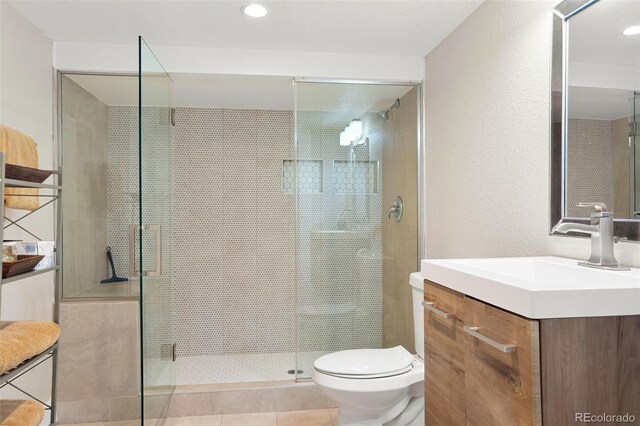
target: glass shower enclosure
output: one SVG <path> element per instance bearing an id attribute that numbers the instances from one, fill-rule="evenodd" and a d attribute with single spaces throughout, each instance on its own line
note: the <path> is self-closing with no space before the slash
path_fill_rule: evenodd
<path id="1" fill-rule="evenodd" d="M 161 423 L 166 413 L 175 385 L 174 363 L 176 350 L 171 318 L 172 276 L 171 251 L 171 202 L 172 198 L 173 142 L 172 127 L 173 117 L 172 98 L 173 82 L 161 64 L 143 39 L 139 37 L 139 47 L 138 164 L 139 224 L 130 225 L 129 234 L 130 271 L 129 276 L 139 276 L 140 290 L 141 406 L 141 422 L 155 420 Z"/>
<path id="2" fill-rule="evenodd" d="M 296 80 L 295 85 L 295 166 L 296 222 L 296 331 L 296 379 L 310 379 L 315 359 L 329 352 L 349 349 L 386 347 L 401 344 L 413 351 L 412 323 L 410 313 L 409 273 L 417 271 L 417 88 L 408 84 L 376 84 Z M 404 216 L 399 222 L 389 210 L 397 197 L 403 200 Z M 405 240 L 397 244 L 402 250 L 395 249 L 394 242 L 402 236 Z"/>

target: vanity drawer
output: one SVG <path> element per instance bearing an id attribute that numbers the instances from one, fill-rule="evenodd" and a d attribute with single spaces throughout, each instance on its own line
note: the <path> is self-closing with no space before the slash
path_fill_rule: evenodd
<path id="1" fill-rule="evenodd" d="M 425 307 L 424 311 L 425 325 L 425 408 L 426 424 L 433 425 L 462 425 L 466 424 L 464 395 L 465 393 L 465 369 L 464 364 L 463 327 L 462 320 L 464 312 L 464 295 L 434 283 L 426 281 L 424 291 Z"/>
<path id="2" fill-rule="evenodd" d="M 464 310 L 465 393 L 467 425 L 541 425 L 539 325 L 537 320 L 530 320 L 494 307 L 466 296 Z"/>
<path id="3" fill-rule="evenodd" d="M 430 316 L 435 316 L 444 319 L 441 313 L 449 314 L 460 320 L 463 319 L 465 300 L 464 294 L 440 285 L 429 281 L 425 281 L 424 292 L 425 305 L 428 304 L 434 309 L 430 310 L 429 307 L 425 306 L 425 314 L 435 314 Z"/>

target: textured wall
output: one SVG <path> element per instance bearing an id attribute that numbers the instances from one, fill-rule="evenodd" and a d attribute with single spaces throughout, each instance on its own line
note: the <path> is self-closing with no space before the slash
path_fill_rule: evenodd
<path id="1" fill-rule="evenodd" d="M 577 119 L 570 119 L 568 130 L 567 187 L 567 212 L 570 217 L 586 217 L 594 210 L 575 206 L 580 202 L 604 202 L 610 209 L 614 209 L 614 183 L 612 137 L 612 122 L 605 120 Z"/>
<path id="2" fill-rule="evenodd" d="M 65 243 L 64 258 L 64 284 L 63 291 L 65 297 L 77 296 L 81 292 L 99 284 L 100 280 L 107 278 L 106 248 L 107 244 L 106 162 L 107 120 L 107 106 L 68 77 L 62 76 L 62 123 L 64 182 L 63 215 L 64 220 L 63 237 Z"/>
<path id="3" fill-rule="evenodd" d="M 425 98 L 427 229 L 427 257 L 466 257 L 549 254 L 571 257 L 588 258 L 590 250 L 589 239 L 549 237 L 549 103 L 551 8 L 558 2 L 546 1 L 529 1 L 507 2 L 489 0 L 484 3 L 425 58 Z M 626 264 L 640 266 L 640 249 L 637 244 L 616 244 L 617 258 Z"/>
<path id="4" fill-rule="evenodd" d="M 382 224 L 382 245 L 383 259 L 382 263 L 383 285 L 383 346 L 390 347 L 401 345 L 410 351 L 414 352 L 412 293 L 409 283 L 409 274 L 418 270 L 418 237 L 417 222 L 418 218 L 417 161 L 417 89 L 414 88 L 400 99 L 400 108 L 390 111 L 390 119 L 384 129 L 384 139 L 382 161 L 387 166 L 382 186 L 382 202 L 384 213 L 392 205 L 394 198 L 399 194 L 402 198 L 405 206 L 402 220 L 398 222 L 391 220 L 383 213 Z"/>
<path id="5" fill-rule="evenodd" d="M 427 200 L 427 257 L 472 257 L 545 254 L 548 240 L 549 122 L 549 41 L 552 2 L 510 2 L 486 1 L 426 58 L 425 67 L 426 192 Z"/>

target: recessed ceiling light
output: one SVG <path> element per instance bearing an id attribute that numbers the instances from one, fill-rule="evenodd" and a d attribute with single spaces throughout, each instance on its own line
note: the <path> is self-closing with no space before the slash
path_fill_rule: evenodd
<path id="1" fill-rule="evenodd" d="M 640 26 L 631 26 L 623 31 L 623 34 L 628 36 L 640 34 Z"/>
<path id="2" fill-rule="evenodd" d="M 245 6 L 244 6 L 242 10 L 248 16 L 256 18 L 262 17 L 266 16 L 268 12 L 266 8 L 264 6 L 257 4 L 250 4 Z"/>

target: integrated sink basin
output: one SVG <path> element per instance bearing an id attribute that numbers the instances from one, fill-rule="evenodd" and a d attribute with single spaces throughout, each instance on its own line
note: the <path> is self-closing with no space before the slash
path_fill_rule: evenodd
<path id="1" fill-rule="evenodd" d="M 519 258 L 447 259 L 422 260 L 421 273 L 423 278 L 525 317 L 535 319 L 602 316 L 640 315 L 640 269 L 632 269 L 628 271 L 610 271 L 588 268 L 577 265 L 577 260 L 555 257 L 523 257 Z"/>

